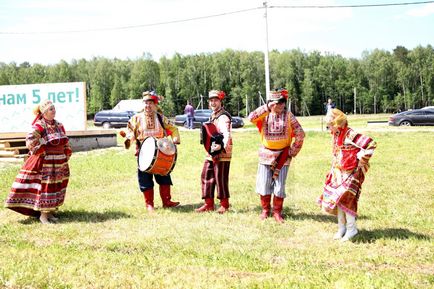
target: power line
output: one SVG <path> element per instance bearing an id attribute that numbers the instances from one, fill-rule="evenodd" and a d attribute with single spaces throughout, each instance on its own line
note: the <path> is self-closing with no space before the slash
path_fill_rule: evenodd
<path id="1" fill-rule="evenodd" d="M 391 3 L 369 4 L 364 4 L 342 5 L 293 5 L 273 6 L 269 6 L 269 8 L 281 8 L 302 9 L 309 9 L 316 8 L 320 9 L 339 8 L 364 8 L 379 7 L 398 6 L 417 5 L 434 3 L 434 1 L 420 1 L 416 2 L 411 2 Z"/>
<path id="2" fill-rule="evenodd" d="M 261 9 L 265 9 L 264 5 L 259 7 L 257 7 L 239 10 L 214 14 L 184 19 L 175 20 L 159 22 L 144 24 L 124 26 L 103 28 L 97 28 L 78 30 L 47 31 L 33 32 L 14 32 L 0 31 L 0 35 L 26 35 L 49 34 L 62 34 L 79 33 L 96 32 L 109 31 L 124 30 L 137 29 L 147 27 L 166 25 L 180 23 L 195 21 L 206 19 L 219 17 L 247 12 Z M 272 6 L 268 6 L 269 9 L 321 9 L 344 8 L 370 8 L 377 7 L 400 6 L 427 4 L 434 3 L 434 0 L 432 1 L 402 2 L 398 3 L 361 4 L 345 5 L 294 5 Z"/>
<path id="3" fill-rule="evenodd" d="M 94 32 L 108 31 L 123 30 L 135 29 L 147 27 L 158 26 L 179 23 L 194 21 L 224 16 L 235 14 L 243 13 L 255 10 L 261 9 L 264 7 L 255 7 L 257 8 L 252 8 L 222 13 L 196 17 L 169 21 L 160 22 L 145 24 L 133 25 L 116 27 L 106 28 L 100 28 L 77 30 L 55 31 L 29 32 L 0 32 L 0 34 L 43 34 L 77 33 Z"/>

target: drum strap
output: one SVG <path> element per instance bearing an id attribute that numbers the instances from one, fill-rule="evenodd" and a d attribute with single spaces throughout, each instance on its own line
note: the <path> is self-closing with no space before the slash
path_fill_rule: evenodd
<path id="1" fill-rule="evenodd" d="M 165 137 L 167 136 L 167 132 L 164 124 L 163 119 L 161 114 L 157 113 L 157 117 L 159 122 L 163 129 L 163 132 Z"/>
<path id="2" fill-rule="evenodd" d="M 164 124 L 163 119 L 161 114 L 157 113 L 157 118 L 159 122 L 163 129 L 163 133 L 166 138 L 167 136 L 167 131 Z M 136 155 L 138 152 L 139 147 L 140 149 L 141 142 L 138 140 L 136 140 L 136 152 L 137 150 Z"/>
<path id="3" fill-rule="evenodd" d="M 217 119 L 222 115 L 226 115 L 231 121 L 231 116 L 228 112 L 223 109 L 225 108 L 220 108 L 222 109 L 218 112 L 217 113 L 214 117 L 210 116 L 209 122 L 213 122 L 216 118 Z"/>

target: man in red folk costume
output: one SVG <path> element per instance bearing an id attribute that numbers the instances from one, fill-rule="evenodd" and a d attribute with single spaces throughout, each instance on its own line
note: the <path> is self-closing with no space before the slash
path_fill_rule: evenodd
<path id="1" fill-rule="evenodd" d="M 32 124 L 32 130 L 27 136 L 26 141 L 26 145 L 29 150 L 29 156 L 22 167 L 13 184 L 9 195 L 5 203 L 5 207 L 25 215 L 38 217 L 43 224 L 47 224 L 59 220 L 53 215 L 61 205 L 63 205 L 70 174 L 68 162 L 72 152 L 65 130 L 62 124 L 55 120 L 56 112 L 55 105 L 49 100 L 45 100 L 35 107 L 34 112 L 36 117 Z"/>
<path id="2" fill-rule="evenodd" d="M 214 211 L 214 191 L 217 186 L 217 197 L 220 201 L 220 207 L 217 212 L 223 215 L 229 208 L 229 172 L 232 153 L 231 120 L 231 115 L 222 107 L 222 102 L 225 97 L 224 91 L 212 90 L 209 93 L 209 107 L 213 110 L 210 118 L 210 122 L 213 126 L 216 132 L 220 137 L 220 142 L 214 142 L 207 153 L 206 159 L 203 166 L 201 177 L 202 198 L 205 204 L 194 211 L 198 212 Z"/>
<path id="3" fill-rule="evenodd" d="M 283 223 L 282 213 L 284 198 L 286 197 L 285 188 L 286 180 L 291 160 L 298 154 L 302 147 L 305 135 L 301 126 L 293 114 L 286 109 L 286 105 L 288 97 L 288 92 L 284 89 L 270 91 L 270 97 L 266 104 L 259 107 L 249 115 L 249 120 L 256 125 L 259 131 L 262 145 L 259 151 L 259 161 L 256 185 L 256 191 L 260 196 L 262 211 L 260 218 L 264 220 L 269 217 L 271 209 L 271 198 L 274 194 L 273 203 L 273 217 L 279 223 Z"/>
<path id="4" fill-rule="evenodd" d="M 154 137 L 158 140 L 170 134 L 174 144 L 180 144 L 180 136 L 177 127 L 173 125 L 167 117 L 158 112 L 158 104 L 162 97 L 157 95 L 153 92 L 146 91 L 142 93 L 144 107 L 143 111 L 133 116 L 128 123 L 126 132 L 121 132 L 122 136 L 126 137 L 125 144 L 125 148 L 129 149 L 131 141 L 136 143 L 136 156 L 138 156 L 140 145 L 147 137 Z M 147 210 L 150 212 L 154 211 L 154 184 L 153 177 L 159 185 L 159 190 L 162 201 L 163 208 L 177 207 L 180 203 L 171 201 L 171 188 L 172 182 L 170 174 L 162 175 L 149 173 L 138 169 L 138 181 L 140 190 L 144 195 Z"/>
<path id="5" fill-rule="evenodd" d="M 376 142 L 367 136 L 360 134 L 349 128 L 346 115 L 338 109 L 331 109 L 326 117 L 326 121 L 332 135 L 333 145 L 333 156 L 331 169 L 327 176 L 323 193 L 319 199 L 319 203 L 322 209 L 326 212 L 337 216 L 338 222 L 338 230 L 333 239 L 341 239 L 341 241 L 348 241 L 358 233 L 356 225 L 357 209 L 357 205 L 365 175 L 369 168 L 369 161 L 376 147 Z"/>

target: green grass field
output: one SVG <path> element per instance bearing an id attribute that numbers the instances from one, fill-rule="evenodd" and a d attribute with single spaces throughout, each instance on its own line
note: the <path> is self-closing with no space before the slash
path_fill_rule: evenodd
<path id="1" fill-rule="evenodd" d="M 371 162 L 359 204 L 359 235 L 351 242 L 342 243 L 332 239 L 336 226 L 336 218 L 322 213 L 316 205 L 316 198 L 320 195 L 324 179 L 330 165 L 331 138 L 326 132 L 308 130 L 302 151 L 292 164 L 288 175 L 287 196 L 284 206 L 285 224 L 279 225 L 272 219 L 259 221 L 260 205 L 254 190 L 257 164 L 258 134 L 253 130 L 234 130 L 234 155 L 230 173 L 231 211 L 223 216 L 216 213 L 197 214 L 192 211 L 202 203 L 200 195 L 200 174 L 204 157 L 203 148 L 199 145 L 199 131 L 181 131 L 182 143 L 178 148 L 178 161 L 172 176 L 174 182 L 173 199 L 182 203 L 181 208 L 163 209 L 157 191 L 155 213 L 149 215 L 145 210 L 143 196 L 137 189 L 136 164 L 132 150 L 126 151 L 121 147 L 76 153 L 70 159 L 71 176 L 65 203 L 59 211 L 60 223 L 53 225 L 42 225 L 35 219 L 25 217 L 0 207 L 0 287 L 5 288 L 432 288 L 434 284 L 434 155 L 433 151 L 434 137 L 432 130 L 398 132 L 385 130 L 368 131 L 363 120 L 354 119 L 354 123 L 361 122 L 360 128 L 376 140 L 378 147 Z M 19 163 L 0 168 L 0 197 L 4 200 L 19 169 Z M 318 117 L 300 118 L 300 122 L 307 128 L 317 128 Z"/>

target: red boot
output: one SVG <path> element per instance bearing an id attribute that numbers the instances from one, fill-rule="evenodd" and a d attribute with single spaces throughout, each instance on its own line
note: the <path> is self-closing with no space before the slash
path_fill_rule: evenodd
<path id="1" fill-rule="evenodd" d="M 229 198 L 224 198 L 226 199 L 221 199 L 220 201 L 220 205 L 221 205 L 219 209 L 216 211 L 220 214 L 223 214 L 229 210 Z"/>
<path id="2" fill-rule="evenodd" d="M 153 188 L 148 188 L 147 190 L 146 188 L 144 192 L 143 192 L 145 200 L 146 205 L 146 209 L 150 212 L 154 211 L 154 192 Z"/>
<path id="3" fill-rule="evenodd" d="M 284 199 L 276 196 L 274 196 L 273 201 L 273 216 L 277 223 L 283 223 L 284 221 L 284 220 L 281 214 L 283 207 L 283 203 Z"/>
<path id="4" fill-rule="evenodd" d="M 177 202 L 172 202 L 171 200 L 171 196 L 170 189 L 171 191 L 170 185 L 160 185 L 160 196 L 162 200 L 163 206 L 163 208 L 167 208 L 179 206 L 178 205 L 181 203 Z"/>
<path id="5" fill-rule="evenodd" d="M 214 211 L 214 199 L 212 198 L 205 198 L 205 204 L 203 205 L 199 208 L 195 210 L 196 212 L 200 213 L 210 211 Z"/>
<path id="6" fill-rule="evenodd" d="M 269 217 L 269 216 L 271 209 L 271 204 L 270 206 L 271 199 L 271 195 L 266 195 L 264 196 L 260 195 L 261 204 L 262 208 L 262 212 L 259 219 L 264 220 Z"/>

